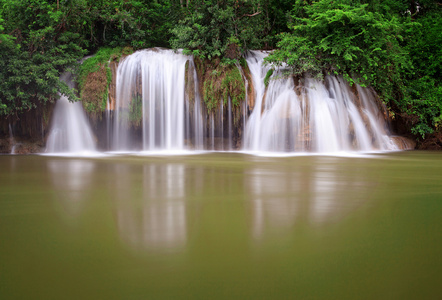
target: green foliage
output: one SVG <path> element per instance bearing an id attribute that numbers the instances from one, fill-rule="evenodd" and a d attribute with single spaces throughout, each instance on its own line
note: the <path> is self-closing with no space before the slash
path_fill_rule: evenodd
<path id="1" fill-rule="evenodd" d="M 222 86 L 224 104 L 226 105 L 229 97 L 231 98 L 233 106 L 239 106 L 240 102 L 245 100 L 245 86 L 244 81 L 238 68 L 236 67 L 231 67 L 226 73 L 224 78 L 223 78 L 221 86 Z"/>
<path id="2" fill-rule="evenodd" d="M 171 31 L 173 35 L 171 42 L 172 47 L 176 49 L 183 48 L 187 54 L 191 54 L 202 59 L 206 58 L 210 60 L 216 57 L 226 57 L 237 61 L 245 50 L 252 48 L 259 48 L 262 44 L 262 39 L 263 33 L 268 31 L 268 23 L 265 15 L 262 11 L 262 0 L 230 0 L 214 1 L 194 0 L 185 12 L 185 17 Z"/>
<path id="3" fill-rule="evenodd" d="M 424 139 L 427 134 L 433 133 L 434 129 L 439 130 L 441 129 L 442 111 L 442 86 L 436 84 L 435 80 L 429 76 L 424 76 L 424 77 L 411 81 L 409 86 L 410 96 L 407 102 L 406 112 L 413 116 L 412 121 L 412 132 Z"/>
<path id="4" fill-rule="evenodd" d="M 440 127 L 441 112 L 441 91 L 440 87 L 442 52 L 442 35 L 441 10 L 435 1 L 406 2 L 397 0 L 380 1 L 372 0 L 365 1 L 329 0 L 308 1 L 297 0 L 290 15 L 289 32 L 280 34 L 279 48 L 267 58 L 267 62 L 279 65 L 286 65 L 293 74 L 301 75 L 308 74 L 322 78 L 324 73 L 341 75 L 352 84 L 356 82 L 362 85 L 374 87 L 383 100 L 387 103 L 392 111 L 405 117 L 413 133 L 422 137 Z"/>
<path id="5" fill-rule="evenodd" d="M 210 111 L 219 107 L 219 105 L 227 105 L 229 97 L 231 99 L 233 107 L 238 107 L 241 102 L 245 100 L 245 85 L 241 74 L 237 66 L 233 65 L 226 65 L 220 64 L 208 73 L 203 81 L 203 98 L 207 108 Z"/>
<path id="6" fill-rule="evenodd" d="M 264 49 L 273 49 L 276 45 L 277 39 L 277 35 L 282 32 L 286 32 L 290 29 L 288 28 L 289 12 L 292 10 L 294 2 L 293 0 L 267 0 L 263 2 L 263 9 L 266 15 L 266 18 L 268 22 L 268 31 L 264 33 Z"/>
<path id="7" fill-rule="evenodd" d="M 118 62 L 122 56 L 130 54 L 133 50 L 130 48 L 102 48 L 93 56 L 86 59 L 80 66 L 77 71 L 77 81 L 80 93 L 84 106 L 87 111 L 96 113 L 104 111 L 106 109 L 106 105 L 109 92 L 109 86 L 112 81 L 112 73 L 109 64 L 112 61 Z"/>
<path id="8" fill-rule="evenodd" d="M 86 82 L 88 74 L 96 72 L 101 68 L 99 67 L 106 66 L 107 78 L 109 84 L 111 80 L 111 71 L 108 65 L 109 61 L 118 61 L 123 54 L 123 50 L 119 47 L 116 48 L 103 48 L 99 49 L 95 55 L 90 57 L 83 61 L 78 69 L 77 74 L 77 83 L 79 84 L 80 90 L 83 88 Z"/>
<path id="9" fill-rule="evenodd" d="M 412 71 L 405 74 L 407 78 L 407 97 L 402 104 L 402 109 L 411 116 L 412 132 L 422 138 L 431 133 L 435 130 L 440 131 L 442 126 L 442 87 L 441 83 L 442 73 L 442 19 L 440 18 L 442 9 L 431 5 L 431 1 L 426 1 L 423 8 L 425 12 L 420 15 L 416 15 L 416 23 L 421 26 L 411 27 L 407 32 L 406 39 L 407 43 L 405 48 L 410 54 L 410 58 L 414 66 Z"/>
<path id="10" fill-rule="evenodd" d="M 281 41 L 277 44 L 280 48 L 268 57 L 268 61 L 278 64 L 285 63 L 291 68 L 293 73 L 298 75 L 306 73 L 317 75 L 323 72 L 342 75 L 346 78 L 356 78 L 359 82 L 380 87 L 386 79 L 400 81 L 398 75 L 401 70 L 410 67 L 405 53 L 398 44 L 402 39 L 403 24 L 395 17 L 388 18 L 380 13 L 367 10 L 368 4 L 344 4 L 344 1 L 321 0 L 305 6 L 298 1 L 294 8 L 293 23 L 289 26 L 294 32 L 281 34 Z M 391 88 L 387 90 L 383 89 L 385 98 L 393 100 L 394 92 Z"/>
<path id="11" fill-rule="evenodd" d="M 57 99 L 59 93 L 64 94 L 72 100 L 77 100 L 75 94 L 65 83 L 60 81 L 59 77 L 62 71 L 75 64 L 78 59 L 84 55 L 84 51 L 78 44 L 79 34 L 65 30 L 56 23 L 61 20 L 59 14 L 53 13 L 53 7 L 43 1 L 2 1 L 2 14 L 8 18 L 8 22 L 1 26 L 6 31 L 13 31 L 16 36 L 1 33 L 0 53 L 0 91 L 1 115 L 9 115 L 31 109 Z M 41 10 L 47 10 L 45 14 L 41 14 Z M 14 29 L 14 24 L 20 27 Z M 29 9 L 33 9 L 32 14 Z"/>
<path id="12" fill-rule="evenodd" d="M 203 96 L 208 108 L 213 109 L 226 102 L 228 98 L 236 105 L 245 98 L 244 82 L 237 67 L 248 68 L 242 55 L 249 49 L 272 49 L 278 40 L 278 49 L 267 58 L 268 63 L 287 66 L 294 75 L 308 74 L 321 78 L 326 74 L 339 74 L 351 83 L 374 87 L 391 111 L 409 125 L 412 132 L 422 138 L 442 127 L 441 83 L 442 73 L 442 6 L 435 0 L 408 1 L 396 0 L 236 0 L 123 0 L 74 0 L 58 1 L 36 0 L 0 0 L 0 116 L 18 114 L 57 99 L 60 93 L 67 95 L 72 102 L 78 100 L 75 91 L 59 80 L 60 74 L 66 70 L 76 70 L 78 83 L 85 106 L 89 111 L 98 112 L 104 110 L 111 76 L 108 61 L 114 61 L 136 49 L 157 46 L 183 48 L 185 53 L 194 55 L 198 58 L 212 60 L 206 73 L 197 65 L 198 74 L 203 74 Z M 95 57 L 87 59 L 78 69 L 78 61 L 87 53 L 95 53 Z M 140 113 L 135 104 L 131 113 L 137 119 Z M 273 74 L 270 70 L 265 79 L 266 86 Z"/>
<path id="13" fill-rule="evenodd" d="M 85 54 L 80 44 L 80 34 L 69 31 L 63 25 L 65 15 L 61 12 L 56 11 L 56 6 L 45 1 L 29 1 L 1 1 L 2 13 L 8 20 L 2 27 L 5 31 L 14 33 L 7 37 L 2 33 L 0 72 L 0 102 L 2 106 L 1 114 L 6 115 L 13 114 L 34 108 L 47 102 L 57 99 L 59 93 L 64 94 L 72 100 L 78 100 L 73 91 L 63 82 L 59 80 L 61 72 L 73 65 Z"/>
<path id="14" fill-rule="evenodd" d="M 270 79 L 271 76 L 273 75 L 274 71 L 273 69 L 269 69 L 266 74 L 266 75 L 264 79 L 264 83 L 266 87 L 268 86 Z"/>
<path id="15" fill-rule="evenodd" d="M 156 46 L 168 46 L 169 31 L 178 16 L 177 1 L 168 0 L 146 1 L 129 0 L 125 1 L 101 0 L 96 1 L 84 0 L 51 1 L 39 0 L 0 0 L 0 15 L 8 22 L 0 21 L 0 47 L 2 59 L 0 63 L 0 114 L 7 115 L 24 111 L 57 99 L 59 93 L 66 94 L 72 102 L 78 100 L 73 90 L 69 89 L 66 84 L 59 80 L 60 73 L 75 66 L 88 50 L 92 52 L 102 46 L 115 47 L 131 46 L 137 48 Z M 88 105 L 94 110 L 99 109 L 102 105 Z"/>
<path id="16" fill-rule="evenodd" d="M 285 14 L 290 5 L 290 0 L 197 0 L 190 1 L 166 0 L 147 1 L 143 0 L 127 0 L 123 1 L 105 0 L 77 0 L 57 1 L 35 0 L 0 0 L 0 32 L 2 56 L 0 80 L 0 114 L 5 115 L 27 110 L 58 98 L 59 93 L 65 94 L 73 101 L 78 100 L 74 92 L 58 79 L 60 74 L 68 68 L 76 68 L 77 62 L 86 52 L 93 53 L 102 48 L 121 48 L 129 46 L 134 49 L 158 46 L 170 47 L 169 41 L 173 35 L 172 43 L 175 48 L 183 47 L 187 53 L 206 58 L 221 57 L 224 65 L 235 65 L 246 49 L 268 46 L 271 39 L 269 31 L 284 27 L 286 17 L 280 18 L 279 13 Z M 78 81 L 83 92 L 88 74 L 98 74 L 104 64 L 98 63 L 100 52 L 98 56 L 85 64 L 80 68 Z M 84 105 L 93 111 L 102 109 L 103 104 L 87 100 Z M 98 92 L 91 98 L 105 98 L 105 92 Z M 107 76 L 110 70 L 106 69 Z"/>
<path id="17" fill-rule="evenodd" d="M 98 1 L 86 1 L 87 10 L 84 15 L 84 22 L 90 30 L 90 40 L 97 46 L 121 47 L 130 46 L 136 49 L 157 46 L 168 46 L 169 31 L 175 22 L 179 10 L 174 8 L 173 1 L 162 0 L 152 1 L 141 1 L 137 0 L 125 1 L 121 1 L 100 0 Z"/>

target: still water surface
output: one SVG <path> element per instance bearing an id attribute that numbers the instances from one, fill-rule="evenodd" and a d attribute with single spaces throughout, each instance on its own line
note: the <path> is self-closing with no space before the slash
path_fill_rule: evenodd
<path id="1" fill-rule="evenodd" d="M 80 158 L 33 156 L 0 156 L 0 299 L 343 299 L 437 299 L 442 293 L 442 153 L 402 152 L 361 157 L 304 156 L 268 158 L 236 153 L 217 153 L 182 156 L 151 157 L 141 156 L 106 156 L 98 158 Z"/>

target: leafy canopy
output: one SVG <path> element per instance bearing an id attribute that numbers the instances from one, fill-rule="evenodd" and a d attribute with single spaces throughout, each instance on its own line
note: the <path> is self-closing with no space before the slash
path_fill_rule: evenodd
<path id="1" fill-rule="evenodd" d="M 184 49 L 186 54 L 192 54 L 200 58 L 212 59 L 216 57 L 223 57 L 234 60 L 237 62 L 243 52 L 252 48 L 260 48 L 263 43 L 263 33 L 268 31 L 268 22 L 262 8 L 262 0 L 226 0 L 212 1 L 196 0 L 191 2 L 179 24 L 172 29 L 173 36 L 171 40 L 171 46 L 176 49 L 180 48 Z"/>
<path id="2" fill-rule="evenodd" d="M 278 49 L 268 57 L 267 61 L 278 65 L 285 64 L 297 75 L 308 73 L 315 75 L 322 76 L 323 72 L 330 74 L 340 74 L 350 81 L 355 78 L 361 83 L 369 84 L 375 86 L 381 85 L 384 79 L 398 79 L 397 75 L 401 69 L 410 67 L 406 54 L 399 45 L 402 39 L 403 24 L 394 16 L 390 17 L 368 10 L 368 4 L 347 4 L 343 1 L 321 0 L 306 6 L 303 1 L 297 1 L 292 11 L 292 20 L 289 26 L 292 32 L 281 34 Z"/>

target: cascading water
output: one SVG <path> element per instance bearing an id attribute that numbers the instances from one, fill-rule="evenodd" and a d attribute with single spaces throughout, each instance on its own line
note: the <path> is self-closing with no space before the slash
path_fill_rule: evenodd
<path id="1" fill-rule="evenodd" d="M 248 119 L 245 131 L 244 144 L 244 149 L 254 151 L 319 152 L 393 150 L 398 149 L 388 134 L 386 121 L 381 116 L 380 110 L 376 105 L 376 100 L 368 89 L 357 86 L 358 97 L 343 80 L 336 77 L 327 76 L 324 82 L 309 78 L 301 79 L 302 83 L 296 85 L 292 77 L 283 77 L 283 70 L 276 70 L 266 89 L 264 79 L 269 68 L 262 65 L 267 53 L 252 50 L 247 61 L 254 83 L 256 94 L 256 102 L 252 113 Z"/>
<path id="2" fill-rule="evenodd" d="M 204 135 L 205 121 L 203 117 L 205 109 L 203 107 L 199 91 L 199 82 L 195 65 L 193 59 L 189 59 L 187 62 L 186 73 L 186 80 L 185 84 L 186 88 L 185 97 L 185 106 L 184 117 L 186 124 L 186 130 L 185 139 L 188 145 L 192 145 L 194 150 L 202 150 L 205 146 L 204 138 L 208 136 Z"/>
<path id="3" fill-rule="evenodd" d="M 82 106 L 81 102 L 70 102 L 66 96 L 62 95 L 57 101 L 54 109 L 51 128 L 47 139 L 45 152 L 50 153 L 78 153 L 95 151 L 96 149 L 94 136 L 90 127 Z M 74 84 L 70 73 L 64 73 L 60 79 L 68 84 L 69 88 L 73 88 Z"/>
<path id="4" fill-rule="evenodd" d="M 186 56 L 171 50 L 159 49 L 155 48 L 136 52 L 126 58 L 118 65 L 116 85 L 116 100 L 114 116 L 113 149 L 118 151 L 135 150 L 151 151 L 156 150 L 181 150 L 185 148 L 186 141 L 197 149 L 203 147 L 203 123 L 200 99 L 195 97 L 192 110 L 185 104 L 185 83 L 186 61 L 193 65 L 192 57 Z M 139 136 L 130 129 L 141 126 L 141 132 Z M 137 140 L 142 142 L 137 146 Z"/>
<path id="5" fill-rule="evenodd" d="M 17 144 L 14 137 L 12 127 L 10 123 L 9 124 L 9 141 L 11 149 L 10 154 L 16 154 L 16 150 Z"/>
<path id="6" fill-rule="evenodd" d="M 106 143 L 100 143 L 115 151 L 144 151 L 198 149 L 219 150 L 231 150 L 237 147 L 238 138 L 242 135 L 242 148 L 247 151 L 258 152 L 320 152 L 396 150 L 401 138 L 389 136 L 386 112 L 370 89 L 357 86 L 352 88 L 341 78 L 329 76 L 322 81 L 309 78 L 296 78 L 284 76 L 284 69 L 276 69 L 266 87 L 264 80 L 270 67 L 263 64 L 266 52 L 252 50 L 246 58 L 250 72 L 246 74 L 238 64 L 246 89 L 254 92 L 247 94 L 239 112 L 230 98 L 215 110 L 208 112 L 199 94 L 200 86 L 193 58 L 171 50 L 154 48 L 136 52 L 121 61 L 116 72 L 114 96 L 109 97 L 106 106 Z M 62 95 L 55 107 L 51 130 L 47 142 L 46 152 L 78 152 L 95 150 L 94 138 L 80 103 L 71 103 Z M 65 74 L 63 79 L 72 87 L 69 74 Z"/>

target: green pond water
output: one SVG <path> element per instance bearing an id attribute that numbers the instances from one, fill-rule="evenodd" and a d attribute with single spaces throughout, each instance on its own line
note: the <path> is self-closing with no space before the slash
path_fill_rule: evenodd
<path id="1" fill-rule="evenodd" d="M 442 153 L 420 152 L 416 151 L 373 155 L 369 157 L 345 157 L 311 156 L 269 158 L 236 153 L 216 153 L 182 156 L 147 157 L 143 156 L 119 156 L 92 158 L 0 155 L 0 299 L 439 299 L 442 295 Z"/>

